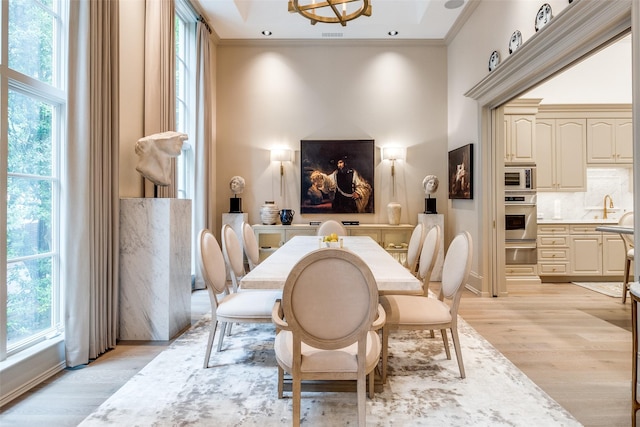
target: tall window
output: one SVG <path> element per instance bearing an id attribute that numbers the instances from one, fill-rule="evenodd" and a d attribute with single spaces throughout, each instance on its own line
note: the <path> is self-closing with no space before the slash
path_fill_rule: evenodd
<path id="1" fill-rule="evenodd" d="M 63 66 L 66 24 L 63 20 L 66 2 L 62 0 L 2 0 L 1 14 L 9 18 L 0 20 L 0 34 L 2 50 L 0 72 L 1 116 L 0 129 L 0 176 L 6 176 L 6 182 L 0 188 L 5 193 L 0 196 L 0 215 L 5 221 L 6 245 L 1 251 L 6 267 L 5 279 L 0 292 L 0 318 L 5 327 L 0 328 L 0 360 L 59 333 L 62 328 L 59 270 L 59 196 L 60 192 L 59 169 L 63 137 L 65 101 Z"/>
<path id="2" fill-rule="evenodd" d="M 176 2 L 175 25 L 176 72 L 176 131 L 187 133 L 191 138 L 194 134 L 195 120 L 193 112 L 195 108 L 194 104 L 195 100 L 195 15 L 185 0 Z M 183 144 L 182 154 L 177 159 L 177 184 L 178 198 L 193 199 L 194 172 L 193 145 L 194 141 L 190 139 Z"/>

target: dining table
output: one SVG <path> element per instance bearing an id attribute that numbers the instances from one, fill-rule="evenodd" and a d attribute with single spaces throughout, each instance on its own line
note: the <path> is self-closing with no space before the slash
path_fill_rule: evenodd
<path id="1" fill-rule="evenodd" d="M 320 236 L 295 236 L 289 240 L 240 279 L 240 289 L 282 289 L 289 274 L 296 263 L 306 255 L 311 252 L 328 246 L 339 247 L 341 243 L 343 249 L 349 250 L 360 256 L 370 269 L 376 281 L 377 286 L 380 293 L 392 292 L 407 293 L 422 293 L 422 282 L 416 278 L 413 274 L 371 237 L 367 236 L 344 236 L 340 238 L 341 242 L 329 244 Z"/>

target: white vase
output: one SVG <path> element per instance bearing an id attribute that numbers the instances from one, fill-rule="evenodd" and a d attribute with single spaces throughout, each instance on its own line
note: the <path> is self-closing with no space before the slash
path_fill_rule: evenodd
<path id="1" fill-rule="evenodd" d="M 280 211 L 276 203 L 272 201 L 267 201 L 260 207 L 260 217 L 263 225 L 272 225 L 276 224 Z"/>
<path id="2" fill-rule="evenodd" d="M 387 206 L 387 211 L 389 224 L 392 225 L 396 225 L 400 224 L 401 210 L 401 206 L 399 203 L 395 202 L 390 202 Z"/>

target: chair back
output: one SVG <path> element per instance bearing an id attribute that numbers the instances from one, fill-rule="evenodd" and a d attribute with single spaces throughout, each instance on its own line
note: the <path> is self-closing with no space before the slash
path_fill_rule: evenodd
<path id="1" fill-rule="evenodd" d="M 242 238 L 244 250 L 248 260 L 250 271 L 259 263 L 259 246 L 252 228 L 249 223 L 243 222 L 241 226 L 242 232 Z"/>
<path id="2" fill-rule="evenodd" d="M 418 277 L 423 280 L 423 285 L 424 295 L 428 297 L 428 292 L 431 275 L 437 259 L 440 247 L 440 235 L 441 231 L 439 226 L 435 224 L 426 235 L 420 255 L 420 262 L 418 274 Z"/>
<path id="3" fill-rule="evenodd" d="M 240 241 L 232 227 L 228 224 L 224 224 L 221 231 L 222 241 L 222 250 L 225 260 L 230 271 L 230 275 L 232 280 L 234 293 L 238 288 L 238 281 L 245 274 L 243 256 L 243 252 Z"/>
<path id="4" fill-rule="evenodd" d="M 634 217 L 633 212 L 627 212 L 620 217 L 618 224 L 621 226 L 634 227 Z M 634 234 L 620 234 L 625 245 L 625 252 L 628 252 L 629 250 L 634 248 Z"/>
<path id="5" fill-rule="evenodd" d="M 364 339 L 376 317 L 378 304 L 378 289 L 373 275 L 364 261 L 354 253 L 344 249 L 325 248 L 314 251 L 306 255 L 294 266 L 287 279 L 283 288 L 282 305 L 285 317 L 294 334 L 298 334 L 303 342 L 319 349 L 332 350 L 348 346 L 360 340 Z"/>
<path id="6" fill-rule="evenodd" d="M 198 264 L 205 284 L 209 291 L 210 297 L 221 294 L 228 291 L 226 284 L 226 273 L 225 262 L 222 252 L 214 235 L 208 229 L 204 229 L 200 231 L 198 238 Z M 211 300 L 217 304 L 215 298 Z"/>
<path id="7" fill-rule="evenodd" d="M 347 235 L 346 229 L 342 224 L 337 221 L 333 220 L 329 220 L 322 222 L 320 226 L 318 227 L 316 235 L 319 236 L 325 236 L 330 234 L 335 233 L 339 236 L 343 236 Z"/>
<path id="8" fill-rule="evenodd" d="M 454 300 L 456 307 L 460 297 L 460 291 L 467 280 L 471 269 L 472 253 L 472 242 L 471 235 L 465 231 L 460 233 L 454 238 L 449 247 L 445 256 L 442 275 L 441 286 L 441 297 Z"/>
<path id="9" fill-rule="evenodd" d="M 426 233 L 425 226 L 420 222 L 414 229 L 411 235 L 407 250 L 407 267 L 412 274 L 415 274 L 418 261 L 421 257 L 421 253 Z"/>

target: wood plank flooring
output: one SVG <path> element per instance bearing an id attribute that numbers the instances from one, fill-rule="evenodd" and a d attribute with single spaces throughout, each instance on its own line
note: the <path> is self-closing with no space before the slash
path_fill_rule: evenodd
<path id="1" fill-rule="evenodd" d="M 631 304 L 622 305 L 620 300 L 569 284 L 548 284 L 536 285 L 511 285 L 509 298 L 479 298 L 467 291 L 463 296 L 460 313 L 463 318 L 537 384 L 586 426 L 630 426 L 631 396 Z M 60 427 L 75 426 L 125 383 L 160 352 L 168 346 L 168 342 L 153 343 L 121 342 L 117 347 L 83 369 L 65 370 L 23 396 L 0 409 L 0 426 L 35 426 Z M 194 322 L 210 309 L 206 291 L 195 291 L 192 298 L 192 315 Z"/>

